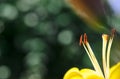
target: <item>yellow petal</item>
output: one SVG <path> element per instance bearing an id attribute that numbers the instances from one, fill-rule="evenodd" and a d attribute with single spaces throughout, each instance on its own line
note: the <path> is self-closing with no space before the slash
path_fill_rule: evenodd
<path id="1" fill-rule="evenodd" d="M 83 79 L 82 75 L 80 73 L 78 68 L 74 67 L 75 68 L 72 68 L 66 72 L 65 77 L 64 75 L 63 79 Z"/>
<path id="2" fill-rule="evenodd" d="M 104 79 L 101 75 L 100 77 L 100 73 L 99 75 L 96 71 L 89 69 L 84 69 L 80 70 L 80 75 L 81 73 L 84 78 L 85 79 Z"/>
<path id="3" fill-rule="evenodd" d="M 119 63 L 115 65 L 110 69 L 110 79 L 120 79 L 120 63 Z"/>

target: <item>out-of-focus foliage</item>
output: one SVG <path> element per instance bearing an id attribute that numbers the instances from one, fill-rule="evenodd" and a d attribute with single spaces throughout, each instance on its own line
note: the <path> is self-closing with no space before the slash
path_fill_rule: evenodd
<path id="1" fill-rule="evenodd" d="M 62 79 L 64 73 L 71 67 L 76 66 L 80 68 L 83 67 L 92 67 L 91 63 L 86 54 L 83 48 L 79 46 L 79 36 L 85 32 L 88 34 L 89 40 L 91 42 L 91 46 L 96 50 L 94 50 L 99 60 L 100 59 L 101 51 L 101 33 L 93 30 L 86 26 L 90 26 L 84 23 L 81 18 L 80 18 L 70 9 L 64 1 L 65 0 L 1 0 L 0 3 L 0 79 Z M 114 57 L 118 54 L 119 48 L 119 41 L 118 43 L 119 38 L 118 37 L 114 46 L 118 45 L 115 51 Z M 115 17 L 109 17 L 113 19 L 108 19 L 113 22 L 117 25 L 118 24 L 120 20 Z M 120 59 L 120 55 L 117 55 L 117 58 L 114 59 L 113 62 L 117 61 Z M 119 33 L 119 24 L 115 27 Z M 103 16 L 98 16 L 101 17 Z"/>

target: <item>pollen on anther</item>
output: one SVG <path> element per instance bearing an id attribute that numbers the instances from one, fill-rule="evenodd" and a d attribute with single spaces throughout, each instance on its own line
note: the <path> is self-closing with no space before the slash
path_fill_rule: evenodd
<path id="1" fill-rule="evenodd" d="M 87 36 L 85 32 L 84 34 L 84 41 L 85 45 L 87 41 Z"/>
<path id="2" fill-rule="evenodd" d="M 79 44 L 80 45 L 82 45 L 82 36 L 83 38 L 82 34 L 80 37 Z"/>
<path id="3" fill-rule="evenodd" d="M 108 40 L 109 36 L 107 34 L 103 34 L 102 37 L 103 39 Z"/>

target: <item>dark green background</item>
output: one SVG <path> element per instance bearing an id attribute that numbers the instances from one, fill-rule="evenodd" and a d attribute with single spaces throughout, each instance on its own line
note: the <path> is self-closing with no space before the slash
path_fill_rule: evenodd
<path id="1" fill-rule="evenodd" d="M 0 0 L 0 79 L 62 79 L 66 71 L 70 68 L 75 66 L 80 68 L 93 68 L 93 67 L 83 47 L 79 45 L 79 38 L 81 34 L 86 33 L 87 33 L 88 37 L 88 39 L 100 63 L 101 61 L 101 57 L 102 41 L 101 37 L 102 33 L 111 33 L 105 31 L 99 32 L 101 31 L 96 31 L 92 29 L 88 25 L 69 8 L 63 0 Z M 112 56 L 112 64 L 119 61 L 120 57 L 120 54 L 118 53 L 119 49 L 119 32 L 117 32 L 115 37 L 115 41 L 113 45 L 114 51 L 115 52 Z M 110 31 L 111 28 L 109 24 L 105 27 Z M 103 21 L 105 22 L 108 21 L 104 19 Z M 103 17 L 102 14 L 101 17 Z"/>

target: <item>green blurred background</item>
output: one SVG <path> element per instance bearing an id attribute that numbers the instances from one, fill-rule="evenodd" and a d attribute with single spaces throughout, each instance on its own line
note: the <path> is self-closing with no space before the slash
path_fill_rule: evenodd
<path id="1" fill-rule="evenodd" d="M 109 31 L 102 30 L 98 28 L 94 27 L 94 28 L 98 30 L 94 30 L 80 18 L 72 11 L 64 1 L 65 0 L 0 0 L 0 79 L 62 79 L 63 76 L 68 69 L 75 66 L 81 68 L 93 68 L 93 67 L 83 47 L 79 45 L 79 36 L 84 33 L 86 32 L 88 36 L 88 39 L 99 61 L 101 62 L 101 55 L 102 43 L 101 34 L 104 33 L 109 33 L 110 29 L 113 28 L 117 29 L 117 33 L 115 37 L 115 40 L 112 47 L 112 52 L 115 54 L 112 54 L 111 59 L 112 65 L 120 60 L 120 55 L 119 51 L 120 47 L 119 44 L 120 44 L 119 40 L 120 40 L 119 36 L 120 28 L 120 20 L 119 15 L 113 13 L 109 18 L 109 14 L 107 19 L 102 19 L 103 24 L 107 25 L 105 26 L 107 27 L 103 26 Z M 111 26 L 111 21 L 114 26 Z M 107 20 L 110 23 L 106 23 Z M 105 17 L 101 15 L 100 17 Z M 108 13 L 111 15 L 112 11 L 111 13 Z"/>

